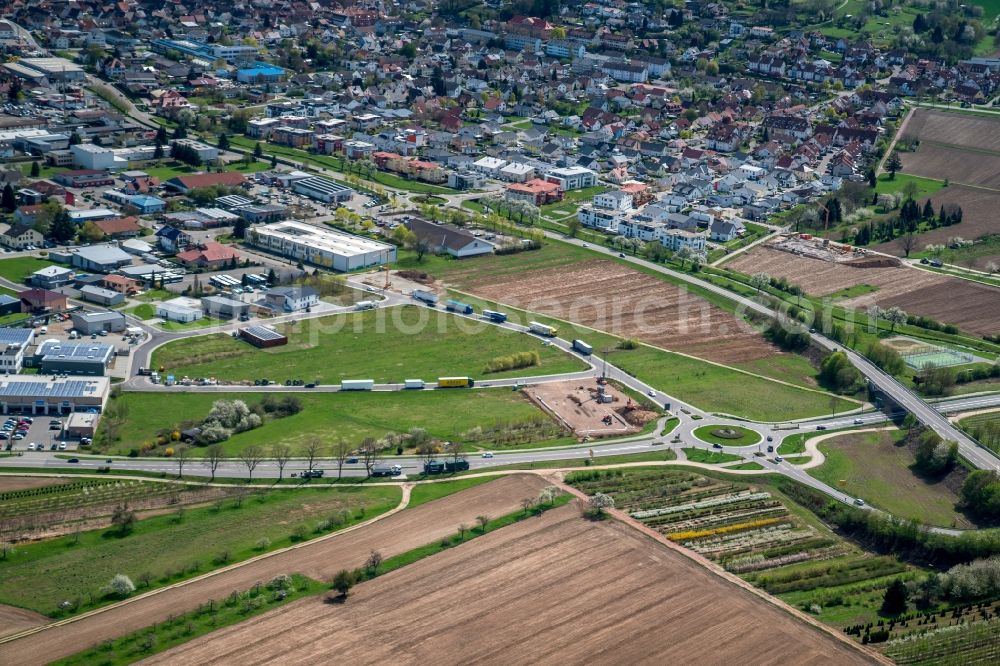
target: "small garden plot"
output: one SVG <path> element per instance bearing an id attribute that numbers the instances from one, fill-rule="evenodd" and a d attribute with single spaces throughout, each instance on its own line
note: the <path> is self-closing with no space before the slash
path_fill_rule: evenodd
<path id="1" fill-rule="evenodd" d="M 791 563 L 828 558 L 844 552 L 845 548 L 834 539 L 823 535 L 791 513 L 771 492 L 751 486 L 720 481 L 682 471 L 644 471 L 625 474 L 619 470 L 578 472 L 568 478 L 569 482 L 589 494 L 600 492 L 611 495 L 617 507 L 674 541 L 738 573 L 761 571 Z"/>

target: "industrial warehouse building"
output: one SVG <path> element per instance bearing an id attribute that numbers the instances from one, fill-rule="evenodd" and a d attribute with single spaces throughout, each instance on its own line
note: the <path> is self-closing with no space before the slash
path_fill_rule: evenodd
<path id="1" fill-rule="evenodd" d="M 80 288 L 81 297 L 82 299 L 108 307 L 118 305 L 124 302 L 125 298 L 124 294 L 119 292 L 91 285 L 87 285 Z"/>
<path id="2" fill-rule="evenodd" d="M 125 330 L 127 323 L 125 315 L 119 312 L 75 312 L 71 314 L 73 326 L 80 334 L 89 335 L 98 334 L 103 330 L 111 332 L 116 332 Z"/>
<path id="3" fill-rule="evenodd" d="M 4 414 L 14 413 L 33 414 L 67 414 L 79 411 L 102 411 L 109 395 L 110 379 L 106 377 L 85 378 L 13 375 L 0 377 L 0 411 Z"/>
<path id="4" fill-rule="evenodd" d="M 317 176 L 313 176 L 292 182 L 292 190 L 297 193 L 322 202 L 329 203 L 349 201 L 354 194 L 353 190 L 330 179 Z"/>
<path id="5" fill-rule="evenodd" d="M 192 322 L 202 318 L 202 311 L 198 309 L 186 305 L 187 299 L 172 299 L 156 305 L 155 315 L 163 320 L 184 323 Z"/>
<path id="6" fill-rule="evenodd" d="M 251 243 L 279 255 L 339 271 L 347 271 L 394 262 L 396 258 L 396 249 L 393 245 L 330 229 L 325 229 L 295 221 L 285 221 L 273 225 L 253 227 L 247 235 Z"/>
<path id="7" fill-rule="evenodd" d="M 103 376 L 111 365 L 115 355 L 115 346 L 92 341 L 80 342 L 69 342 L 57 340 L 48 340 L 39 345 L 34 355 L 34 366 L 39 367 L 42 374 L 57 374 Z"/>
<path id="8" fill-rule="evenodd" d="M 260 348 L 274 347 L 288 344 L 288 338 L 270 327 L 258 325 L 239 329 L 239 337 L 254 346 Z"/>
<path id="9" fill-rule="evenodd" d="M 201 298 L 201 303 L 202 309 L 205 315 L 223 319 L 231 319 L 249 314 L 249 304 L 222 296 L 209 296 Z"/>

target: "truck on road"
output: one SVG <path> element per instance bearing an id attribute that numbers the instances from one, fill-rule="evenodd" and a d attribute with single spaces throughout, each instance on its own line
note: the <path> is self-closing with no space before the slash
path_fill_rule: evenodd
<path id="1" fill-rule="evenodd" d="M 556 337 L 558 331 L 555 327 L 549 326 L 535 321 L 531 321 L 528 326 L 529 330 L 533 333 L 547 337 Z"/>
<path id="2" fill-rule="evenodd" d="M 428 305 L 437 306 L 438 298 L 434 293 L 420 289 L 416 289 L 411 292 L 411 297 Z"/>
<path id="3" fill-rule="evenodd" d="M 503 323 L 507 321 L 507 314 L 501 312 L 484 309 L 482 312 L 482 316 L 494 322 Z"/>
<path id="4" fill-rule="evenodd" d="M 429 461 L 424 464 L 424 474 L 429 475 L 434 474 L 451 473 L 459 471 L 467 471 L 470 467 L 468 461 L 464 459 L 454 461 L 441 462 L 434 460 Z"/>
<path id="5" fill-rule="evenodd" d="M 474 386 L 474 379 L 467 377 L 439 377 L 437 383 L 437 388 L 470 388 Z"/>
<path id="6" fill-rule="evenodd" d="M 472 314 L 474 310 L 472 306 L 468 304 L 452 299 L 449 299 L 446 303 L 446 310 L 449 311 L 461 314 Z"/>
<path id="7" fill-rule="evenodd" d="M 374 477 L 388 477 L 397 476 L 402 473 L 402 468 L 398 465 L 376 465 L 372 468 L 371 475 Z"/>
<path id="8" fill-rule="evenodd" d="M 361 379 L 357 380 L 342 380 L 341 385 L 341 391 L 361 390 L 365 391 L 369 391 L 373 390 L 375 382 L 370 379 Z"/>
<path id="9" fill-rule="evenodd" d="M 584 355 L 590 355 L 594 352 L 592 346 L 585 342 L 579 339 L 574 339 L 572 345 L 573 349 Z"/>

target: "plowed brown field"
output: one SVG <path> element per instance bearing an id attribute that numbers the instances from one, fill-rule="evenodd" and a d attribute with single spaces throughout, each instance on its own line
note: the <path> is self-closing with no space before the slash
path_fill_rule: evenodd
<path id="1" fill-rule="evenodd" d="M 69 481 L 62 478 L 38 477 L 0 476 L 0 491 L 4 492 L 40 488 L 55 485 L 68 483 Z"/>
<path id="2" fill-rule="evenodd" d="M 35 612 L 7 605 L 0 604 L 0 637 L 11 635 L 27 629 L 48 623 L 51 620 L 45 616 Z"/>
<path id="3" fill-rule="evenodd" d="M 829 262 L 797 255 L 767 247 L 761 246 L 726 263 L 726 268 L 745 273 L 764 272 L 776 277 L 784 277 L 806 289 L 812 295 L 823 296 L 858 284 L 869 284 L 879 287 L 878 291 L 842 301 L 843 306 L 864 307 L 873 303 L 883 306 L 897 305 L 912 314 L 925 315 L 936 320 L 954 324 L 965 331 L 976 334 L 990 334 L 1000 331 L 1000 291 L 991 287 L 906 266 L 878 268 L 858 268 L 842 263 Z"/>
<path id="4" fill-rule="evenodd" d="M 915 152 L 900 153 L 903 167 L 902 171 L 909 174 L 942 180 L 947 179 L 951 182 L 1000 190 L 1000 154 L 991 152 L 975 151 L 962 147 L 956 147 L 934 143 L 923 142 Z"/>
<path id="5" fill-rule="evenodd" d="M 545 483 L 538 476 L 517 475 L 499 479 L 429 503 L 405 510 L 359 529 L 275 555 L 207 578 L 172 588 L 64 625 L 48 628 L 14 641 L 0 644 L 0 664 L 44 664 L 90 647 L 104 640 L 137 630 L 176 614 L 191 610 L 211 599 L 221 600 L 235 590 L 244 590 L 282 573 L 299 573 L 321 580 L 330 580 L 339 569 L 360 567 L 370 550 L 379 550 L 386 558 L 407 551 L 455 533 L 459 523 L 473 524 L 477 515 L 484 514 L 496 517 L 518 510 L 522 498 L 536 496 Z"/>
<path id="6" fill-rule="evenodd" d="M 775 664 L 868 664 L 874 661 L 858 648 L 827 634 L 615 520 L 593 522 L 582 519 L 572 504 L 492 533 L 357 587 L 345 604 L 326 605 L 318 598 L 306 599 L 201 638 L 150 659 L 145 663 L 175 666 L 344 663 L 351 664 L 671 664 Z"/>
<path id="7" fill-rule="evenodd" d="M 563 267 L 523 273 L 478 281 L 468 279 L 462 287 L 478 296 L 527 310 L 567 320 L 624 337 L 635 337 L 649 344 L 723 363 L 736 363 L 771 357 L 779 353 L 775 347 L 733 315 L 678 287 L 614 262 L 594 260 Z"/>
<path id="8" fill-rule="evenodd" d="M 934 141 L 977 149 L 984 149 L 1000 152 L 1000 120 L 983 116 L 977 116 L 955 112 L 921 108 L 913 110 L 908 120 L 902 138 L 907 140 L 917 138 L 923 141 Z"/>

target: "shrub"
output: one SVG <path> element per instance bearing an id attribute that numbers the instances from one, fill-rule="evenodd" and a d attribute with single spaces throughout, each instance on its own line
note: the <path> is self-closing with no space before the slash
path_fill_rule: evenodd
<path id="1" fill-rule="evenodd" d="M 505 356 L 495 357 L 488 362 L 484 370 L 484 374 L 503 372 L 528 367 L 536 366 L 540 364 L 540 354 L 536 351 L 524 351 Z"/>
<path id="2" fill-rule="evenodd" d="M 123 574 L 116 574 L 111 580 L 107 587 L 107 593 L 123 599 L 126 598 L 135 591 L 136 587 L 129 577 Z"/>

